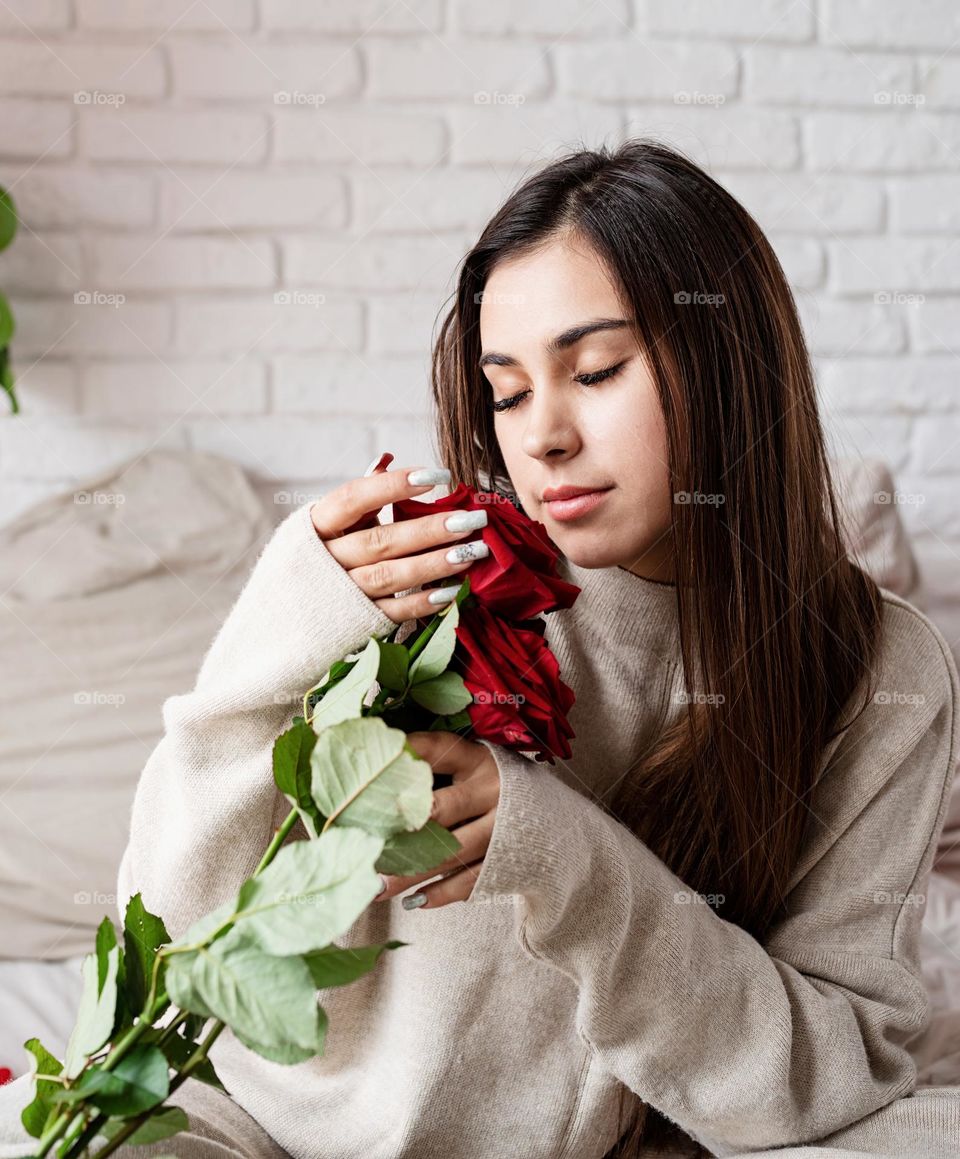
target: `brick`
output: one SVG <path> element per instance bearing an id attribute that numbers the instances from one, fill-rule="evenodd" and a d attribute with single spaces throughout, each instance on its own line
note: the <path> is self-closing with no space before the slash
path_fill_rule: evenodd
<path id="1" fill-rule="evenodd" d="M 308 6 L 300 0 L 261 0 L 262 24 L 268 30 L 366 34 L 375 29 L 378 34 L 410 32 L 420 34 L 431 31 L 439 31 L 443 28 L 442 0 L 405 0 L 401 5 L 392 0 L 352 0 L 348 5 L 339 0 L 312 0 Z"/>
<path id="2" fill-rule="evenodd" d="M 363 342 L 363 308 L 359 301 L 333 299 L 328 295 L 320 295 L 325 301 L 314 303 L 309 293 L 298 299 L 293 291 L 272 291 L 253 298 L 221 297 L 178 300 L 175 305 L 175 348 L 186 355 L 238 355 L 249 350 L 266 353 L 328 350 L 360 349 Z M 287 294 L 292 300 L 275 301 L 276 294 Z"/>
<path id="3" fill-rule="evenodd" d="M 394 465 L 405 465 L 412 469 L 442 465 L 434 446 L 435 438 L 431 424 L 420 418 L 405 418 L 392 416 L 385 421 L 375 424 L 373 434 L 373 444 L 376 450 L 382 449 L 389 450 L 395 455 Z M 425 498 L 430 498 L 435 492 L 425 493 Z"/>
<path id="4" fill-rule="evenodd" d="M 223 32 L 227 29 L 238 31 L 250 30 L 254 24 L 254 0 L 203 0 L 202 4 L 193 0 L 125 0 L 122 4 L 112 0 L 76 0 L 79 27 L 108 30 L 169 32 L 204 31 Z"/>
<path id="5" fill-rule="evenodd" d="M 65 157 L 73 152 L 75 111 L 73 107 L 47 101 L 38 101 L 7 99 L 4 103 L 4 130 L 0 137 L 0 158 L 29 158 L 34 161 L 38 155 L 50 160 Z"/>
<path id="6" fill-rule="evenodd" d="M 908 9 L 894 3 L 879 4 L 872 0 L 825 0 L 825 6 L 819 22 L 820 38 L 826 42 L 833 42 L 850 47 L 888 47 L 900 50 L 912 47 L 923 47 L 943 51 L 944 46 L 955 44 L 960 36 L 960 10 L 952 0 L 913 0 Z"/>
<path id="7" fill-rule="evenodd" d="M 955 359 L 960 350 L 960 300 L 928 298 L 907 312 L 912 346 L 916 351 L 954 355 Z M 956 388 L 958 405 L 960 403 L 960 382 Z"/>
<path id="8" fill-rule="evenodd" d="M 907 416 L 840 412 L 832 413 L 828 411 L 824 418 L 827 435 L 828 452 L 832 458 L 849 457 L 882 458 L 895 474 L 905 468 L 909 460 L 910 430 L 912 419 Z"/>
<path id="9" fill-rule="evenodd" d="M 274 400 L 277 411 L 283 413 L 314 413 L 364 415 L 413 415 L 427 420 L 430 407 L 426 357 L 399 357 L 379 358 L 371 355 L 330 353 L 311 357 L 280 357 L 274 364 Z"/>
<path id="10" fill-rule="evenodd" d="M 817 241 L 772 235 L 768 236 L 791 286 L 797 289 L 813 289 L 822 285 L 824 270 L 824 256 L 821 244 Z"/>
<path id="11" fill-rule="evenodd" d="M 909 292 L 929 293 L 939 290 L 960 291 L 960 247 L 949 247 L 952 239 L 922 240 L 889 237 L 880 239 L 851 239 L 846 244 L 830 243 L 829 252 L 834 288 L 840 293 L 866 293 Z"/>
<path id="12" fill-rule="evenodd" d="M 798 303 L 810 349 L 814 355 L 842 357 L 901 352 L 906 346 L 906 330 L 902 308 L 855 302 L 840 302 L 822 297 L 814 301 L 804 297 Z"/>
<path id="13" fill-rule="evenodd" d="M 125 46 L 59 43 L 54 50 L 40 40 L 7 39 L 0 41 L 0 94 L 70 97 L 79 105 L 111 97 L 111 108 L 122 108 L 124 100 L 162 96 L 165 83 L 161 49 L 135 45 Z"/>
<path id="14" fill-rule="evenodd" d="M 928 168 L 956 170 L 960 153 L 960 116 L 913 111 L 909 112 L 888 109 L 870 113 L 816 113 L 805 118 L 804 127 L 805 148 L 811 169 L 834 172 L 911 172 Z"/>
<path id="15" fill-rule="evenodd" d="M 94 267 L 97 281 L 121 290 L 197 288 L 253 287 L 273 285 L 275 278 L 274 247 L 263 241 L 212 238 L 168 237 L 158 240 L 151 238 L 100 238 L 94 251 Z"/>
<path id="16" fill-rule="evenodd" d="M 521 103 L 546 93 L 549 86 L 549 73 L 540 46 L 497 43 L 495 47 L 452 38 L 375 40 L 368 36 L 363 43 L 367 64 L 369 94 L 376 99 L 398 99 L 479 101 L 517 100 Z"/>
<path id="17" fill-rule="evenodd" d="M 456 164 L 504 163 L 515 166 L 541 162 L 579 146 L 595 147 L 601 143 L 616 144 L 622 137 L 622 115 L 616 108 L 595 106 L 581 101 L 550 100 L 549 104 L 514 106 L 502 104 L 480 104 L 467 107 L 453 106 L 448 115 L 452 126 L 451 159 Z"/>
<path id="18" fill-rule="evenodd" d="M 319 416 L 276 416 L 267 423 L 262 418 L 240 417 L 225 422 L 215 418 L 190 420 L 181 425 L 188 429 L 190 444 L 194 449 L 223 455 L 234 460 L 261 477 L 293 480 L 352 473 L 359 476 L 375 453 L 370 424 L 361 420 Z"/>
<path id="19" fill-rule="evenodd" d="M 467 245 L 466 239 L 458 235 L 418 237 L 399 236 L 351 237 L 344 235 L 330 240 L 308 237 L 290 237 L 283 240 L 283 265 L 285 282 L 291 287 L 308 286 L 334 287 L 351 290 L 392 291 L 452 288 L 450 284 Z"/>
<path id="20" fill-rule="evenodd" d="M 890 181 L 891 224 L 893 229 L 899 232 L 916 233 L 956 233 L 960 227 L 960 178 L 941 174 L 935 177 L 921 176 L 898 178 Z"/>
<path id="21" fill-rule="evenodd" d="M 960 410 L 960 389 L 957 379 L 955 358 L 944 355 L 939 357 L 871 358 L 844 358 L 820 360 L 818 366 L 818 383 L 825 400 L 832 409 L 901 414 L 915 414 L 927 411 L 945 412 Z"/>
<path id="22" fill-rule="evenodd" d="M 815 177 L 805 173 L 759 174 L 738 172 L 724 173 L 714 170 L 713 174 L 750 212 L 764 229 L 808 234 L 875 233 L 882 229 L 884 218 L 884 199 L 882 186 L 876 180 L 853 177 Z"/>
<path id="23" fill-rule="evenodd" d="M 322 117 L 315 111 L 279 106 L 275 120 L 275 158 L 282 162 L 308 162 L 312 165 L 335 163 L 355 163 L 362 167 L 381 164 L 430 165 L 442 159 L 447 144 L 443 120 L 439 116 L 382 112 L 375 108 L 324 108 Z"/>
<path id="24" fill-rule="evenodd" d="M 265 366 L 249 358 L 231 361 L 206 362 L 170 360 L 164 350 L 164 359 L 94 362 L 84 369 L 82 394 L 85 413 L 104 416 L 170 414 L 184 416 L 209 417 L 211 412 L 225 415 L 264 413 L 267 399 Z"/>
<path id="25" fill-rule="evenodd" d="M 68 233 L 46 233 L 41 235 L 21 230 L 11 247 L 3 253 L 3 286 L 8 293 L 66 291 L 72 292 L 79 287 L 86 273 L 87 263 L 83 245 L 78 237 Z"/>
<path id="26" fill-rule="evenodd" d="M 336 176 L 314 176 L 304 173 L 226 173 L 216 177 L 207 172 L 165 174 L 161 183 L 160 212 L 161 228 L 178 230 L 261 229 L 308 226 L 329 228 L 347 225 L 347 197 L 345 181 Z"/>
<path id="27" fill-rule="evenodd" d="M 952 422 L 945 422 L 941 415 L 918 415 L 914 421 L 911 461 L 917 470 L 922 470 L 925 474 L 957 474 L 960 470 L 960 413 L 956 413 Z"/>
<path id="28" fill-rule="evenodd" d="M 682 150 L 704 167 L 713 168 L 756 170 L 792 170 L 801 162 L 799 118 L 789 113 L 726 104 L 721 107 L 673 106 L 647 106 L 629 110 L 627 130 L 630 135 L 653 136 Z"/>
<path id="29" fill-rule="evenodd" d="M 721 5 L 708 0 L 687 0 L 682 5 L 670 0 L 646 0 L 644 30 L 659 35 L 672 35 L 695 38 L 714 38 L 773 41 L 805 41 L 812 38 L 815 23 L 812 7 L 789 0 L 727 0 Z"/>
<path id="30" fill-rule="evenodd" d="M 134 427 L 86 420 L 74 417 L 33 419 L 23 414 L 14 422 L 0 424 L 0 473 L 23 480 L 80 477 L 104 472 L 152 447 L 186 449 L 186 432 L 164 421 Z"/>
<path id="31" fill-rule="evenodd" d="M 431 348 L 435 329 L 438 330 L 444 312 L 439 297 L 434 295 L 416 296 L 405 294 L 396 296 L 372 298 L 369 304 L 369 347 L 374 354 L 418 353 Z"/>
<path id="32" fill-rule="evenodd" d="M 480 230 L 510 191 L 500 177 L 494 172 L 437 168 L 426 171 L 409 169 L 379 173 L 375 171 L 358 173 L 351 178 L 355 207 L 355 226 L 361 230 L 426 233 L 459 229 Z"/>
<path id="33" fill-rule="evenodd" d="M 746 50 L 744 58 L 745 98 L 758 103 L 783 103 L 803 105 L 876 105 L 884 93 L 914 91 L 914 65 L 909 57 L 871 53 L 854 55 L 848 51 L 807 47 L 776 47 L 757 45 Z"/>
<path id="34" fill-rule="evenodd" d="M 70 363 L 47 358 L 35 361 L 18 358 L 19 342 L 13 353 L 13 370 L 15 377 L 15 389 L 20 405 L 20 414 L 32 417 L 46 417 L 54 415 L 72 415 L 78 413 L 79 399 L 76 368 Z M 0 405 L 3 413 L 7 413 L 8 406 L 5 394 Z M 6 488 L 4 488 L 4 518 L 8 518 Z"/>
<path id="35" fill-rule="evenodd" d="M 21 220 L 34 230 L 74 228 L 83 225 L 105 226 L 112 229 L 141 228 L 152 225 L 155 219 L 154 179 L 150 175 L 38 165 L 31 170 L 27 179 L 21 180 L 22 170 L 7 169 L 0 171 L 0 183 L 9 188 L 17 181 L 14 195 Z"/>
<path id="36" fill-rule="evenodd" d="M 919 67 L 920 78 L 919 91 L 924 95 L 926 107 L 932 109 L 960 109 L 960 60 L 955 56 L 940 56 L 928 67 Z"/>
<path id="37" fill-rule="evenodd" d="M 4 0 L 4 4 L 0 7 L 0 32 L 23 33 L 29 28 L 33 33 L 59 31 L 69 28 L 71 20 L 70 0 Z"/>
<path id="38" fill-rule="evenodd" d="M 255 100 L 272 104 L 295 104 L 303 101 L 314 113 L 320 103 L 359 92 L 361 80 L 358 54 L 345 45 L 276 45 L 235 39 L 214 43 L 198 40 L 170 45 L 169 49 L 174 93 L 186 97 L 224 101 Z"/>
<path id="39" fill-rule="evenodd" d="M 729 98 L 737 92 L 738 64 L 736 54 L 728 47 L 721 45 L 690 44 L 622 38 L 609 41 L 578 45 L 559 44 L 555 50 L 559 90 L 563 93 L 583 98 L 618 101 L 667 99 L 697 103 L 707 97 Z"/>
<path id="40" fill-rule="evenodd" d="M 84 305 L 75 303 L 71 294 L 55 300 L 27 299 L 14 302 L 17 320 L 16 351 L 18 358 L 68 357 L 74 355 L 142 356 L 151 351 L 160 352 L 170 344 L 172 335 L 172 310 L 167 302 L 140 302 L 129 299 L 117 306 L 94 302 Z"/>
<path id="41" fill-rule="evenodd" d="M 629 0 L 614 0 L 587 7 L 575 0 L 540 0 L 519 4 L 512 0 L 487 0 L 482 6 L 466 0 L 457 0 L 454 10 L 454 19 L 459 32 L 492 36 L 547 36 L 561 38 L 565 41 L 601 34 L 618 35 L 627 32 L 632 21 Z"/>
<path id="42" fill-rule="evenodd" d="M 115 112 L 95 108 L 81 109 L 80 136 L 82 154 L 95 160 L 135 161 L 152 165 L 175 162 L 221 165 L 252 165 L 260 162 L 266 157 L 269 126 L 268 120 L 259 114 L 224 111 L 125 108 Z"/>

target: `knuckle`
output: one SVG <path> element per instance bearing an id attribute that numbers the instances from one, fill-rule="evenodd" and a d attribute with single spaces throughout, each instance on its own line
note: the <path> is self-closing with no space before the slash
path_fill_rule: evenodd
<path id="1" fill-rule="evenodd" d="M 393 567 L 385 561 L 380 561 L 369 566 L 368 573 L 370 584 L 377 593 L 392 591 L 392 583 Z"/>
<path id="2" fill-rule="evenodd" d="M 364 532 L 364 546 L 369 555 L 376 557 L 380 557 L 387 551 L 389 539 L 389 530 L 387 526 L 378 522 Z"/>

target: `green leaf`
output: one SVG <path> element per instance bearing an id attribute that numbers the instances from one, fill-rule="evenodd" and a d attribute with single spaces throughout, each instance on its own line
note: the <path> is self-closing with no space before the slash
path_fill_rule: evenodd
<path id="1" fill-rule="evenodd" d="M 465 711 L 461 711 L 449 716 L 437 716 L 428 731 L 438 730 L 449 731 L 459 731 L 471 728 L 473 724 L 469 712 Z"/>
<path id="2" fill-rule="evenodd" d="M 240 1042 L 263 1057 L 288 1066 L 322 1053 L 328 1016 L 317 1003 L 316 990 L 307 965 L 300 956 L 280 957 L 264 954 L 235 928 L 208 949 L 175 956 L 168 965 L 167 986 L 171 999 L 180 1009 L 194 1010 L 201 1006 L 210 1009 L 213 1016 L 224 1021 Z M 298 842 L 309 847 L 314 842 Z"/>
<path id="3" fill-rule="evenodd" d="M 130 1010 L 135 1014 L 142 1012 L 147 998 L 158 949 L 170 941 L 170 937 L 161 918 L 148 912 L 143 904 L 141 895 L 138 891 L 129 899 L 124 916 L 124 961 L 126 970 L 123 982 L 123 987 Z M 158 980 L 158 991 L 162 988 L 164 967 L 161 959 Z"/>
<path id="4" fill-rule="evenodd" d="M 317 706 L 312 717 L 312 727 L 317 733 L 341 721 L 359 717 L 362 711 L 364 699 L 376 679 L 380 660 L 379 643 L 375 637 L 371 637 L 361 655 L 348 674 L 328 691 Z"/>
<path id="5" fill-rule="evenodd" d="M 312 754 L 312 795 L 320 811 L 337 826 L 353 826 L 386 837 L 398 831 L 421 828 L 429 818 L 432 804 L 433 778 L 431 766 L 411 749 L 402 730 L 391 728 L 378 716 L 344 721 L 323 731 Z"/>
<path id="6" fill-rule="evenodd" d="M 178 1033 L 163 1042 L 161 1048 L 171 1066 L 180 1072 L 199 1044 L 196 1040 L 197 1035 L 190 1035 L 183 1037 Z M 228 1093 L 209 1058 L 206 1058 L 191 1071 L 191 1077 L 199 1079 L 223 1092 Z M 190 1020 L 181 1027 L 186 1031 Z"/>
<path id="7" fill-rule="evenodd" d="M 350 983 L 372 970 L 384 950 L 398 948 L 409 943 L 394 939 L 384 943 L 358 947 L 346 948 L 331 946 L 304 956 L 315 986 L 319 989 L 334 987 Z"/>
<path id="8" fill-rule="evenodd" d="M 236 899 L 230 899 L 214 910 L 194 922 L 177 941 L 171 943 L 171 947 L 192 946 L 198 943 L 207 943 L 215 932 L 232 918 L 236 911 L 237 904 Z M 165 955 L 167 959 L 167 969 L 173 957 Z M 225 936 L 225 932 L 218 936 Z"/>
<path id="9" fill-rule="evenodd" d="M 412 832 L 402 832 L 389 837 L 374 868 L 380 873 L 401 876 L 423 873 L 440 864 L 463 847 L 456 835 L 430 819 L 422 829 Z"/>
<path id="10" fill-rule="evenodd" d="M 51 1108 L 63 1092 L 62 1084 L 38 1079 L 35 1083 L 36 1097 L 21 1111 L 21 1122 L 29 1134 L 37 1139 L 41 1136 Z M 39 1075 L 61 1075 L 64 1065 L 43 1047 L 38 1038 L 34 1037 L 24 1042 L 24 1047 L 34 1057 L 31 1061 L 31 1073 L 35 1078 Z"/>
<path id="11" fill-rule="evenodd" d="M 423 707 L 437 714 L 449 715 L 460 711 L 473 702 L 473 695 L 466 689 L 461 675 L 448 670 L 432 680 L 414 685 L 411 689 L 411 698 Z"/>
<path id="12" fill-rule="evenodd" d="M 459 620 L 459 603 L 456 599 L 439 614 L 441 618 L 440 623 L 424 649 L 416 658 L 410 667 L 409 680 L 414 686 L 433 679 L 445 672 L 453 655 L 456 642 L 455 630 Z"/>
<path id="13" fill-rule="evenodd" d="M 245 881 L 239 893 L 234 931 L 266 953 L 281 955 L 304 954 L 324 947 L 348 929 L 375 897 L 380 882 L 373 867 L 383 848 L 383 838 L 352 827 L 332 827 L 314 841 L 296 841 L 282 848 L 267 869 Z"/>
<path id="14" fill-rule="evenodd" d="M 75 1086 L 61 1095 L 64 1102 L 89 1102 L 108 1115 L 125 1118 L 139 1114 L 163 1102 L 169 1093 L 169 1073 L 167 1059 L 157 1046 L 137 1044 L 110 1072 L 97 1066 L 86 1071 Z"/>
<path id="15" fill-rule="evenodd" d="M 17 231 L 18 225 L 18 217 L 15 204 L 12 197 L 6 189 L 0 187 L 0 250 L 5 249 L 11 242 Z"/>
<path id="16" fill-rule="evenodd" d="M 0 387 L 9 395 L 11 413 L 15 414 L 19 412 L 19 403 L 16 395 L 14 378 L 9 355 L 9 347 L 0 349 Z"/>
<path id="17" fill-rule="evenodd" d="M 405 689 L 406 685 L 409 661 L 409 654 L 407 648 L 403 645 L 381 641 L 379 645 L 380 651 L 380 661 L 377 677 L 379 684 L 390 691 L 399 693 Z"/>
<path id="18" fill-rule="evenodd" d="M 117 976 L 121 948 L 115 944 L 107 950 L 108 933 L 101 938 L 102 923 L 97 938 L 97 952 L 86 955 L 81 966 L 83 986 L 76 1022 L 66 1048 L 64 1072 L 67 1077 L 74 1078 L 80 1073 L 88 1057 L 100 1049 L 108 1039 L 112 1031 L 117 1002 Z"/>
<path id="19" fill-rule="evenodd" d="M 0 291 L 0 348 L 4 348 L 8 346 L 14 336 L 15 330 L 15 322 L 13 314 L 8 301 L 4 295 Z"/>
<path id="20" fill-rule="evenodd" d="M 273 750 L 273 762 L 274 780 L 281 792 L 298 810 L 310 837 L 317 838 L 325 819 L 320 813 L 310 793 L 311 775 L 310 757 L 317 740 L 317 733 L 299 717 L 292 727 L 276 738 Z"/>
<path id="21" fill-rule="evenodd" d="M 145 1145 L 165 1139 L 187 1129 L 190 1124 L 186 1113 L 178 1106 L 173 1105 L 161 1109 L 152 1114 L 136 1131 L 125 1140 L 125 1145 Z M 110 1142 L 126 1125 L 121 1121 L 112 1121 L 108 1120 L 101 1129 L 100 1133 Z"/>

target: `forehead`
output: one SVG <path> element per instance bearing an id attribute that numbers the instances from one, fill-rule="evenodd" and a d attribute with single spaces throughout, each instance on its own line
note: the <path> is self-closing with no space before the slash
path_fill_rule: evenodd
<path id="1" fill-rule="evenodd" d="M 516 346 L 538 344 L 569 326 L 591 317 L 615 316 L 623 312 L 617 288 L 610 273 L 597 253 L 582 242 L 556 240 L 536 250 L 501 261 L 488 275 L 480 305 L 480 325 L 482 346 L 502 349 L 508 342 Z"/>

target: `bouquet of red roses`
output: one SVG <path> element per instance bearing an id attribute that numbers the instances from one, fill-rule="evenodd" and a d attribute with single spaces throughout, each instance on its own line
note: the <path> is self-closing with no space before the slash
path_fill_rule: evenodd
<path id="1" fill-rule="evenodd" d="M 337 944 L 378 893 L 380 874 L 404 876 L 426 873 L 462 848 L 454 835 L 430 819 L 434 786 L 433 768 L 408 745 L 406 733 L 429 728 L 468 733 L 549 760 L 568 757 L 573 733 L 565 716 L 574 700 L 544 639 L 542 614 L 571 606 L 581 590 L 557 575 L 556 555 L 542 524 L 531 521 L 504 497 L 461 487 L 432 505 L 414 500 L 394 504 L 394 519 L 412 518 L 428 509 L 486 509 L 490 516 L 482 534 L 491 554 L 473 564 L 454 601 L 396 642 L 399 625 L 385 640 L 372 636 L 363 650 L 339 660 L 303 697 L 303 711 L 273 743 L 273 777 L 292 807 L 254 871 L 232 899 L 195 922 L 179 940 L 171 941 L 161 918 L 147 911 L 138 892 L 128 901 L 121 938 L 107 916 L 98 929 L 95 950 L 83 960 L 83 990 L 77 1020 L 62 1063 L 33 1038 L 24 1043 L 33 1063 L 34 1098 L 20 1115 L 24 1128 L 37 1142 L 34 1156 L 106 1156 L 125 1142 L 147 1144 L 173 1135 L 189 1126 L 184 1110 L 165 1101 L 190 1076 L 225 1091 L 208 1054 L 218 1035 L 227 1027 L 246 1047 L 275 1062 L 291 1065 L 322 1054 L 328 1021 L 317 991 L 352 982 L 374 968 L 381 954 L 407 944 L 398 940 L 344 949 Z M 299 819 L 310 839 L 284 842 Z"/>

